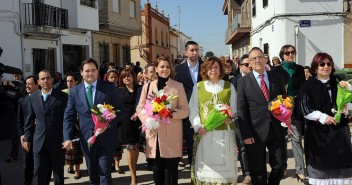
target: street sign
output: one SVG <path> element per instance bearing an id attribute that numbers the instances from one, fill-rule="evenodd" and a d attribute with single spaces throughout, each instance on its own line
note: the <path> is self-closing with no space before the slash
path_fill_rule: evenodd
<path id="1" fill-rule="evenodd" d="M 311 20 L 299 20 L 299 23 L 300 27 L 310 27 L 311 25 Z"/>

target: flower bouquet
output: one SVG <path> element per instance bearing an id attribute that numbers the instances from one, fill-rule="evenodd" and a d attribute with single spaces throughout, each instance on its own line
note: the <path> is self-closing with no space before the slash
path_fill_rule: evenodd
<path id="1" fill-rule="evenodd" d="M 111 105 L 103 103 L 105 105 L 99 104 L 91 108 L 91 114 L 93 121 L 95 125 L 94 131 L 94 135 L 88 139 L 88 146 L 90 147 L 94 144 L 97 137 L 100 134 L 101 130 L 108 126 L 108 123 L 112 121 L 116 116 L 116 111 L 112 110 L 115 108 Z"/>
<path id="2" fill-rule="evenodd" d="M 234 118 L 234 114 L 232 112 L 232 108 L 226 104 L 216 104 L 207 119 L 205 124 L 204 128 L 207 132 L 212 131 L 216 128 L 220 126 L 224 123 L 227 118 L 232 119 Z"/>
<path id="3" fill-rule="evenodd" d="M 62 92 L 66 93 L 68 96 L 70 93 L 70 89 L 66 88 L 68 89 L 63 89 Z"/>
<path id="4" fill-rule="evenodd" d="M 347 80 L 349 81 L 340 81 L 338 85 L 338 90 L 336 99 L 337 111 L 333 109 L 333 110 L 331 111 L 335 113 L 334 119 L 338 122 L 340 122 L 342 112 L 343 113 L 344 113 L 347 117 L 348 113 L 347 109 L 344 108 L 347 104 L 348 103 L 352 102 L 352 89 L 351 80 Z"/>
<path id="5" fill-rule="evenodd" d="M 146 114 L 149 117 L 142 124 L 142 130 L 145 131 L 145 129 L 151 130 L 159 127 L 161 122 L 162 123 L 167 124 L 171 124 L 170 119 L 175 111 L 171 109 L 171 100 L 176 99 L 179 97 L 175 95 L 170 95 L 164 94 L 164 90 L 161 90 L 157 92 L 153 92 L 153 93 L 148 99 L 148 100 L 145 105 L 144 109 L 142 113 Z"/>
<path id="6" fill-rule="evenodd" d="M 278 95 L 273 101 L 269 102 L 269 109 L 275 118 L 285 124 L 283 126 L 288 128 L 289 133 L 294 136 L 293 127 L 292 129 L 291 122 L 291 118 L 293 111 L 293 107 L 294 101 L 293 97 L 289 96 L 288 96 L 285 98 L 282 97 L 282 95 Z"/>

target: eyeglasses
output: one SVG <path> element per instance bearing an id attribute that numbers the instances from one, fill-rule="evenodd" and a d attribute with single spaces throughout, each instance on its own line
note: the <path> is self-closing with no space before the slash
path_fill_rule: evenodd
<path id="1" fill-rule="evenodd" d="M 319 66 L 321 67 L 325 67 L 327 65 L 329 67 L 333 66 L 332 65 L 332 61 L 331 63 L 330 61 L 326 63 L 321 61 L 320 63 L 319 61 Z"/>
<path id="2" fill-rule="evenodd" d="M 248 68 L 249 67 L 249 63 L 243 63 L 239 65 L 242 65 Z"/>
<path id="3" fill-rule="evenodd" d="M 290 51 L 284 52 L 284 55 L 289 56 L 290 54 L 295 55 L 296 53 L 296 51 L 292 50 L 294 51 Z"/>
<path id="4" fill-rule="evenodd" d="M 258 59 L 262 59 L 263 57 L 263 55 L 261 55 L 259 56 L 253 57 L 248 60 L 252 61 L 256 61 Z"/>

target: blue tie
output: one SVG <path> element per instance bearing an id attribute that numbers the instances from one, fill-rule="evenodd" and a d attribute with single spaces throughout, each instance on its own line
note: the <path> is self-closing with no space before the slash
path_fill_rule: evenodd
<path id="1" fill-rule="evenodd" d="M 49 97 L 50 94 L 43 94 L 43 99 L 45 103 Z"/>

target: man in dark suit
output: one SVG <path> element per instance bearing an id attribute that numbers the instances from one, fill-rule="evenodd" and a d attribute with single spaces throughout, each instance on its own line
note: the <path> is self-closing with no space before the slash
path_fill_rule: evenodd
<path id="1" fill-rule="evenodd" d="M 192 41 L 188 41 L 185 46 L 185 56 L 187 56 L 187 59 L 181 64 L 176 66 L 175 71 L 175 80 L 183 84 L 186 94 L 188 103 L 192 94 L 193 87 L 197 82 L 201 81 L 200 70 L 202 62 L 199 58 L 199 50 L 198 45 L 196 42 Z M 191 166 L 192 163 L 193 142 L 193 137 L 194 131 L 192 127 L 188 117 L 185 119 L 183 119 L 183 133 L 187 143 L 187 147 L 188 161 Z"/>
<path id="2" fill-rule="evenodd" d="M 280 95 L 285 95 L 285 89 L 280 77 L 275 74 L 265 70 L 265 62 L 263 53 L 260 48 L 254 47 L 249 53 L 250 64 L 254 71 L 239 79 L 237 88 L 238 104 L 240 129 L 246 148 L 251 178 L 252 178 L 252 183 L 258 185 L 264 185 L 268 184 L 273 185 L 279 185 L 282 178 L 285 166 L 285 158 L 286 154 L 285 145 L 285 128 L 283 128 L 278 120 L 274 118 L 268 109 L 268 102 Z M 266 157 L 266 147 L 269 151 L 269 163 L 272 169 L 269 177 L 267 180 Z"/>
<path id="3" fill-rule="evenodd" d="M 29 96 L 30 96 L 36 92 L 37 92 L 39 88 L 37 76 L 35 75 L 31 75 L 26 78 L 25 82 L 26 86 L 26 91 L 28 94 L 24 97 L 19 99 L 18 104 L 17 118 L 18 122 L 18 133 L 20 137 L 20 141 L 22 145 L 23 149 L 25 148 L 24 147 L 23 143 L 25 142 L 24 137 L 24 122 L 28 115 L 27 115 L 29 103 Z M 24 185 L 31 185 L 32 183 L 33 178 L 34 162 L 33 151 L 32 146 L 28 151 L 24 150 L 24 180 Z M 31 135 L 32 134 L 34 133 L 34 128 L 36 127 L 32 127 Z M 30 139 L 29 143 L 33 143 L 32 139 L 31 141 Z M 31 124 L 35 124 L 34 120 Z"/>
<path id="4" fill-rule="evenodd" d="M 62 130 L 63 126 L 63 117 L 67 102 L 67 94 L 61 91 L 55 90 L 53 88 L 53 79 L 49 71 L 43 69 L 39 74 L 38 82 L 42 89 L 29 97 L 28 111 L 28 115 L 25 122 L 24 137 L 24 149 L 28 152 L 31 147 L 29 142 L 33 140 L 34 168 L 34 184 L 45 185 L 49 184 L 52 170 L 55 185 L 64 185 L 64 150 L 61 149 L 61 145 L 63 138 Z M 35 119 L 36 125 L 32 124 Z M 34 126 L 35 128 L 34 134 L 33 132 Z"/>
<path id="5" fill-rule="evenodd" d="M 99 185 L 112 185 L 111 173 L 113 161 L 114 150 L 119 144 L 116 138 L 118 136 L 117 123 L 120 120 L 123 113 L 123 105 L 120 97 L 116 89 L 112 83 L 105 82 L 98 79 L 98 67 L 97 62 L 93 59 L 85 59 L 81 65 L 81 74 L 84 82 L 76 86 L 71 89 L 68 100 L 68 104 L 65 112 L 64 121 L 64 139 L 63 148 L 72 149 L 73 130 L 77 119 L 77 115 L 78 115 L 81 146 L 85 157 L 88 171 L 90 178 L 90 184 Z M 91 116 L 91 107 L 98 104 L 104 104 L 104 103 L 112 105 L 115 109 L 121 111 L 116 113 L 116 118 L 109 123 L 107 127 L 100 129 L 100 134 L 93 145 L 89 148 L 87 141 L 93 134 L 94 128 L 94 123 Z"/>

